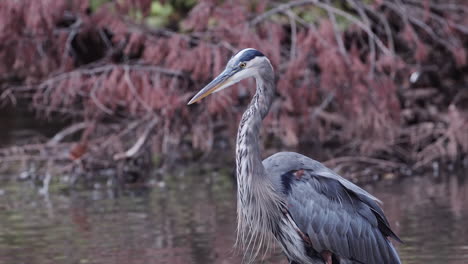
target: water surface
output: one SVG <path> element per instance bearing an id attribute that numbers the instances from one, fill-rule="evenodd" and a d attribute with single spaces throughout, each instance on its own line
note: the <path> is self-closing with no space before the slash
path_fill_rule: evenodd
<path id="1" fill-rule="evenodd" d="M 37 187 L 28 182 L 19 182 L 0 175 L 0 215 L 0 264 L 16 264 L 76 263 L 80 264 L 101 263 L 144 264 L 148 263 L 193 264 L 205 264 L 209 263 L 232 264 L 241 262 L 242 256 L 232 248 L 235 238 L 235 188 L 231 177 L 228 173 L 214 172 L 197 174 L 182 172 L 175 175 L 166 175 L 164 181 L 141 187 L 131 187 L 121 190 L 98 185 L 91 189 L 69 190 L 55 186 L 48 196 L 40 195 Z M 387 182 L 364 186 L 368 190 L 379 197 L 384 203 L 384 209 L 392 226 L 406 243 L 397 247 L 405 264 L 468 264 L 468 185 L 463 181 L 464 173 L 457 176 L 441 176 L 435 179 L 430 176 L 409 178 L 396 182 Z M 280 252 L 275 252 L 265 258 L 264 263 L 287 263 Z"/>

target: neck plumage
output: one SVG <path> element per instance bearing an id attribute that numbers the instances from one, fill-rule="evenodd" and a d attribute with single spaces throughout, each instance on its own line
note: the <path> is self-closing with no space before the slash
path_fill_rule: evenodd
<path id="1" fill-rule="evenodd" d="M 256 92 L 246 111 L 244 112 L 239 126 L 237 138 L 236 158 L 238 187 L 248 187 L 244 184 L 252 184 L 254 180 L 255 182 L 265 180 L 265 171 L 260 152 L 260 130 L 263 118 L 268 114 L 273 98 L 275 92 L 274 75 L 272 69 L 268 69 L 268 72 L 262 73 L 262 77 L 256 77 Z"/>
<path id="2" fill-rule="evenodd" d="M 262 120 L 267 115 L 273 99 L 275 88 L 273 71 L 270 66 L 267 72 L 262 72 L 256 79 L 257 86 L 256 93 L 242 117 L 239 127 L 237 139 L 236 157 L 238 192 L 238 242 L 245 246 L 259 249 L 263 243 L 269 243 L 271 236 L 271 231 L 275 230 L 281 216 L 281 211 L 279 207 L 282 201 L 274 190 L 272 181 L 267 175 L 263 166 L 260 151 L 260 141 L 259 137 Z"/>

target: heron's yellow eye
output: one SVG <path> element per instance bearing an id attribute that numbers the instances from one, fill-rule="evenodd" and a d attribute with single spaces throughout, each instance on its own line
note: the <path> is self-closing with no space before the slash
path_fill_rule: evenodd
<path id="1" fill-rule="evenodd" d="M 245 68 L 246 67 L 246 63 L 245 62 L 241 62 L 239 65 L 240 68 Z"/>

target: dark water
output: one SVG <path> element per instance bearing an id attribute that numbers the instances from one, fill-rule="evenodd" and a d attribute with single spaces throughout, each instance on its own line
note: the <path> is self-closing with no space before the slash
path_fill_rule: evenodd
<path id="1" fill-rule="evenodd" d="M 26 182 L 2 181 L 0 186 L 0 264 L 17 264 L 75 263 L 79 264 L 104 263 L 141 264 L 145 263 L 196 264 L 218 263 L 222 264 L 241 263 L 242 256 L 231 248 L 235 239 L 235 191 L 229 173 L 214 172 L 199 175 L 184 172 L 174 175 L 166 175 L 164 183 L 155 182 L 149 187 L 133 187 L 124 191 L 98 186 L 92 190 L 64 191 L 59 184 L 52 186 L 49 196 L 40 195 L 37 188 Z M 445 176 L 434 179 L 430 176 L 409 178 L 398 182 L 364 186 L 384 201 L 384 208 L 393 227 L 406 243 L 398 248 L 404 263 L 413 264 L 468 264 L 468 185 L 461 180 L 465 175 Z M 286 263 L 279 251 L 264 259 L 264 263 Z M 10 178 L 3 175 L 0 179 Z"/>
<path id="2" fill-rule="evenodd" d="M 19 111 L 10 107 L 0 107 L 0 147 L 8 147 L 14 144 L 20 145 L 22 144 L 43 141 L 52 136 L 62 128 L 68 124 L 63 118 L 57 117 L 47 119 L 39 120 L 35 118 L 34 114 L 28 112 L 29 107 L 25 105 L 22 105 L 17 107 L 22 110 Z"/>

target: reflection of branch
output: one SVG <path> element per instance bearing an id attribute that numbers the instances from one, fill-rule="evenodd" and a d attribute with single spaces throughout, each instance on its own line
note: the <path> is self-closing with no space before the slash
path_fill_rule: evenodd
<path id="1" fill-rule="evenodd" d="M 146 127 L 145 130 L 132 147 L 126 151 L 122 153 L 118 153 L 114 155 L 114 160 L 118 160 L 132 157 L 139 152 L 141 148 L 145 143 L 146 142 L 149 135 L 158 122 L 158 118 L 154 117 L 151 121 Z"/>

